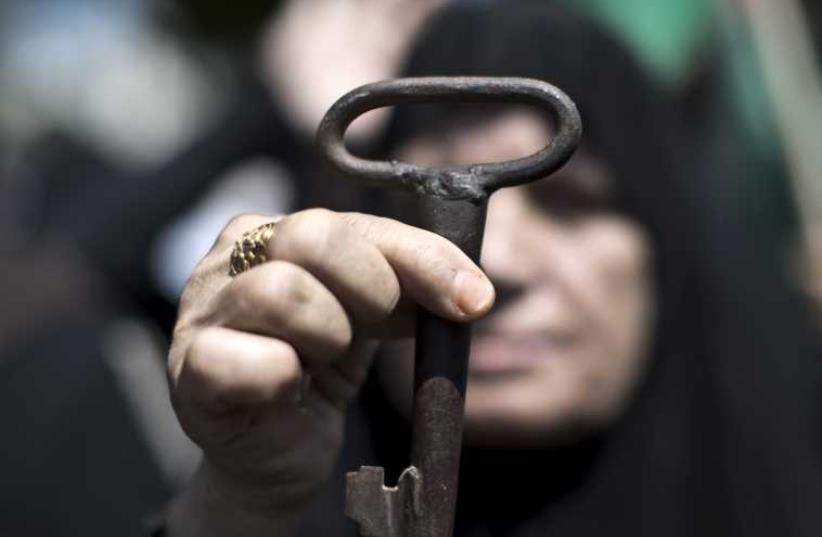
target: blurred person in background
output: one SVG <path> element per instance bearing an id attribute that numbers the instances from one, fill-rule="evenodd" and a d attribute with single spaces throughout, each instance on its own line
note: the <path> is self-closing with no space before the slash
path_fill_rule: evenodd
<path id="1" fill-rule="evenodd" d="M 285 211 L 308 202 L 321 191 L 293 178 L 307 176 L 311 159 L 311 127 L 284 112 L 305 107 L 277 88 L 295 66 L 275 66 L 266 42 L 273 39 L 302 57 L 300 83 L 319 88 L 340 79 L 330 93 L 346 91 L 350 85 L 395 75 L 405 44 L 423 18 L 442 2 L 247 2 L 242 10 L 214 3 L 75 0 L 66 2 L 34 1 L 2 4 L 0 122 L 3 139 L 2 217 L 10 223 L 1 239 L 3 313 L 0 319 L 0 391 L 6 411 L 0 417 L 3 439 L 0 534 L 45 536 L 137 534 L 143 516 L 157 510 L 190 475 L 199 453 L 178 427 L 169 403 L 162 355 L 182 281 L 226 217 L 240 210 Z M 329 66 L 324 55 L 293 49 L 305 45 L 349 52 Z M 341 20 L 369 23 L 368 35 Z M 324 109 L 335 97 L 327 94 L 312 110 Z M 172 9 L 160 13 L 164 26 L 153 20 L 157 6 Z"/>
<path id="2" fill-rule="evenodd" d="M 383 465 L 394 478 L 405 464 L 408 444 L 409 353 L 395 337 L 410 332 L 407 304 L 416 302 L 448 318 L 480 321 L 471 358 L 456 535 L 464 536 L 707 535 L 812 536 L 822 531 L 821 368 L 799 297 L 787 280 L 774 237 L 721 194 L 694 158 L 694 145 L 681 135 L 675 112 L 618 43 L 592 23 L 546 6 L 509 4 L 501 7 L 454 7 L 437 16 L 417 41 L 403 75 L 521 75 L 555 83 L 577 101 L 586 128 L 581 148 L 564 169 L 543 184 L 500 192 L 490 206 L 483 272 L 443 240 L 389 218 L 313 209 L 280 217 L 244 216 L 232 220 L 193 274 L 182 301 L 169 359 L 172 398 L 184 429 L 205 451 L 195 480 L 169 510 L 167 535 L 353 535 L 355 530 L 343 517 L 344 472 L 365 463 Z M 398 108 L 385 136 L 384 153 L 425 164 L 505 159 L 530 152 L 550 136 L 551 126 L 540 114 L 519 109 L 440 107 Z M 276 220 L 267 262 L 232 279 L 228 274 L 228 256 L 241 233 Z M 389 197 L 369 210 L 399 217 Z M 367 374 L 376 342 L 384 342 L 371 375 Z"/>

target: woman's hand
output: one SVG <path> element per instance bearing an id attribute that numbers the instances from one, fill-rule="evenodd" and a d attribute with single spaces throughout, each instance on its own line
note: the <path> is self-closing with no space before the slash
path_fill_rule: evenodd
<path id="1" fill-rule="evenodd" d="M 185 535 L 189 525 L 204 510 L 222 519 L 202 526 L 233 531 L 241 526 L 250 534 L 291 527 L 297 513 L 330 474 L 341 444 L 345 409 L 365 379 L 377 341 L 412 334 L 415 302 L 452 321 L 471 321 L 486 314 L 494 301 L 493 287 L 481 270 L 453 244 L 434 234 L 388 219 L 367 215 L 311 209 L 283 217 L 240 216 L 229 224 L 194 272 L 183 295 L 168 364 L 173 404 L 185 431 L 204 450 L 204 463 L 192 488 L 172 513 L 172 535 Z M 273 220 L 278 223 L 266 247 L 268 261 L 234 277 L 229 276 L 229 256 L 241 234 Z"/>

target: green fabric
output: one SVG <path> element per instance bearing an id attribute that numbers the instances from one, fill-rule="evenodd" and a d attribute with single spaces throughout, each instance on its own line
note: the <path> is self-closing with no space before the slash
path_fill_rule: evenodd
<path id="1" fill-rule="evenodd" d="M 683 81 L 712 31 L 714 13 L 712 0 L 564 0 L 569 7 L 583 10 L 600 19 L 618 33 L 634 51 L 640 59 L 660 80 L 671 85 L 677 85 Z"/>
<path id="2" fill-rule="evenodd" d="M 738 195 L 756 209 L 758 217 L 764 219 L 774 228 L 790 234 L 796 225 L 794 203 L 772 104 L 765 82 L 765 75 L 753 41 L 749 25 L 740 11 L 725 3 L 718 11 L 719 33 L 719 45 L 723 51 L 720 78 L 720 105 L 731 123 L 725 132 L 727 139 L 723 145 L 732 145 L 738 154 L 737 159 L 744 163 L 744 178 L 739 187 Z"/>
<path id="3" fill-rule="evenodd" d="M 709 122 L 709 138 L 716 152 L 736 155 L 730 158 L 738 163 L 737 172 L 743 176 L 739 182 L 730 181 L 725 186 L 736 190 L 735 195 L 746 201 L 757 215 L 782 228 L 792 225 L 792 203 L 786 178 L 782 153 L 760 63 L 755 50 L 747 23 L 732 3 L 701 0 L 562 0 L 569 8 L 579 10 L 601 21 L 623 40 L 656 79 L 675 92 L 688 82 L 689 75 L 709 47 L 720 47 L 720 66 L 713 121 Z"/>

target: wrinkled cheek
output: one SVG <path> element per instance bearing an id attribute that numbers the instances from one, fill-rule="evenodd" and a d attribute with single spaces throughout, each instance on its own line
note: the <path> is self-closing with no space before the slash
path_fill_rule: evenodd
<path id="1" fill-rule="evenodd" d="M 589 402 L 591 411 L 606 421 L 616 419 L 623 412 L 641 380 L 643 371 L 647 368 L 650 359 L 649 352 L 649 343 L 652 323 L 650 306 L 646 300 L 636 297 L 636 301 L 628 310 L 630 314 L 616 312 L 613 320 L 603 332 L 596 350 L 592 352 L 591 364 L 586 384 L 590 387 L 591 398 Z"/>

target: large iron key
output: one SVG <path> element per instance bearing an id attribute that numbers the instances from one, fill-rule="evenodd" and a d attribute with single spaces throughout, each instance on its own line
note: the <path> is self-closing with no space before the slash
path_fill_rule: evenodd
<path id="1" fill-rule="evenodd" d="M 422 226 L 451 240 L 475 262 L 479 262 L 488 198 L 497 189 L 529 182 L 548 176 L 564 164 L 575 150 L 581 135 L 581 121 L 574 103 L 560 89 L 541 81 L 517 78 L 431 77 L 391 80 L 362 86 L 339 99 L 327 112 L 318 129 L 317 140 L 319 149 L 334 166 L 344 173 L 374 185 L 411 190 L 421 196 Z M 366 537 L 450 537 L 453 532 L 471 326 L 442 319 L 420 308 L 417 319 L 411 464 L 402 474 L 396 487 L 385 487 L 382 468 L 365 466 L 347 476 L 346 514 L 359 524 L 361 534 Z M 519 103 L 546 108 L 554 120 L 554 135 L 544 148 L 532 155 L 512 161 L 461 166 L 425 167 L 403 162 L 367 160 L 351 154 L 344 144 L 344 133 L 354 119 L 370 110 L 407 103 L 435 102 L 440 101 Z"/>

